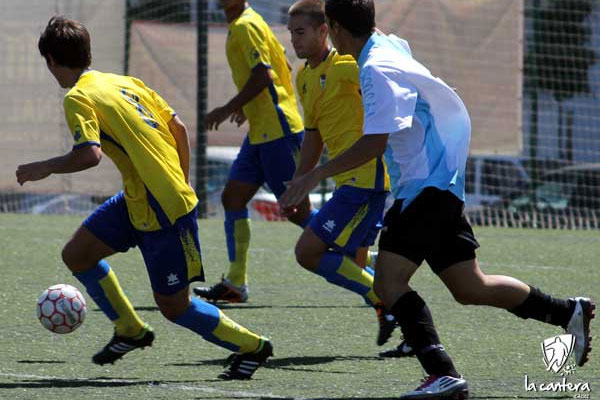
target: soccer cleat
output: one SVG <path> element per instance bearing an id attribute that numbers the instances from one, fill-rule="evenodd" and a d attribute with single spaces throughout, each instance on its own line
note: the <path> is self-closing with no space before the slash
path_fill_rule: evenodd
<path id="1" fill-rule="evenodd" d="M 138 348 L 142 349 L 148 346 L 152 346 L 155 336 L 151 326 L 146 325 L 143 330 L 143 335 L 139 338 L 134 338 L 119 336 L 115 333 L 109 343 L 101 350 L 92 357 L 92 361 L 96 364 L 101 365 L 108 364 L 108 363 L 112 364 L 129 352 Z"/>
<path id="2" fill-rule="evenodd" d="M 393 315 L 386 312 L 384 306 L 381 304 L 379 304 L 374 307 L 377 314 L 379 329 L 376 343 L 379 346 L 381 346 L 387 342 L 391 336 L 396 326 L 396 321 Z"/>
<path id="3" fill-rule="evenodd" d="M 412 347 L 405 342 L 407 341 L 402 341 L 396 348 L 378 353 L 380 357 L 389 358 L 393 358 L 412 357 L 416 355 L 416 351 Z"/>
<path id="4" fill-rule="evenodd" d="M 247 301 L 248 297 L 248 289 L 247 285 L 235 286 L 228 280 L 222 277 L 222 281 L 211 287 L 194 287 L 192 292 L 196 295 L 214 303 L 221 301 L 232 303 L 243 303 Z"/>
<path id="5" fill-rule="evenodd" d="M 575 308 L 572 316 L 567 326 L 567 333 L 572 334 L 575 338 L 574 353 L 577 366 L 583 366 L 588 360 L 588 354 L 591 350 L 591 346 L 590 343 L 592 339 L 590 332 L 590 322 L 595 316 L 595 304 L 590 298 L 580 297 L 569 299 L 575 301 Z"/>
<path id="6" fill-rule="evenodd" d="M 227 368 L 217 377 L 224 380 L 246 380 L 251 378 L 254 373 L 260 366 L 264 364 L 269 357 L 273 356 L 273 347 L 271 342 L 266 339 L 262 339 L 261 342 L 262 346 L 257 352 L 251 353 L 235 353 L 229 356 L 226 364 Z"/>
<path id="7" fill-rule="evenodd" d="M 418 399 L 445 400 L 463 400 L 468 398 L 468 383 L 463 379 L 450 376 L 430 376 L 424 380 L 422 384 L 414 390 L 405 394 L 400 397 L 400 400 Z"/>

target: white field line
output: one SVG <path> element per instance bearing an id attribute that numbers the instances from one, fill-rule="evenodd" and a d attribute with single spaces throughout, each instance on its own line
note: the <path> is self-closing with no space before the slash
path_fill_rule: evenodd
<path id="1" fill-rule="evenodd" d="M 246 391 L 234 391 L 224 390 L 205 386 L 176 384 L 168 384 L 162 383 L 155 385 L 150 382 L 146 386 L 151 387 L 155 386 L 169 390 L 194 391 L 206 393 L 220 394 L 233 397 L 254 398 L 264 398 L 292 400 L 311 400 L 302 398 L 294 398 L 287 396 L 280 396 L 272 394 L 257 393 Z M 0 377 L 24 379 L 54 380 L 65 381 L 89 382 L 100 383 L 123 383 L 140 384 L 140 380 L 130 379 L 115 379 L 109 378 L 105 379 L 83 378 L 68 378 L 53 376 L 46 376 L 29 374 L 7 373 L 0 372 Z"/>

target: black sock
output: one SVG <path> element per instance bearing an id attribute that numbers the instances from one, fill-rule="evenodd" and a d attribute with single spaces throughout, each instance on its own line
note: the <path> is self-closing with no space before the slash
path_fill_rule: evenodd
<path id="1" fill-rule="evenodd" d="M 401 296 L 393 306 L 391 311 L 400 326 L 407 344 L 416 350 L 417 357 L 428 375 L 447 375 L 457 377 L 459 376 L 453 364 L 451 359 L 442 346 L 434 326 L 432 317 L 429 309 L 424 301 L 415 291 L 410 291 Z"/>
<path id="2" fill-rule="evenodd" d="M 524 319 L 532 318 L 544 322 L 566 328 L 575 308 L 575 302 L 567 299 L 558 299 L 544 293 L 538 289 L 531 286 L 529 295 L 523 303 L 515 308 L 508 311 Z"/>

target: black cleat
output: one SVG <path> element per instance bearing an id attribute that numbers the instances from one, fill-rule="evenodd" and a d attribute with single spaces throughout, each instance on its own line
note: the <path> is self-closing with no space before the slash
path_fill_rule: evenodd
<path id="1" fill-rule="evenodd" d="M 379 329 L 376 342 L 378 346 L 381 346 L 387 342 L 391 336 L 393 332 L 396 327 L 396 321 L 393 315 L 387 313 L 383 305 L 379 304 L 374 307 L 377 314 Z"/>
<path id="2" fill-rule="evenodd" d="M 196 295 L 212 302 L 218 302 L 220 301 L 232 303 L 243 303 L 247 301 L 248 295 L 248 289 L 247 285 L 236 286 L 226 279 L 224 277 L 221 282 L 211 287 L 194 287 L 192 292 Z"/>
<path id="3" fill-rule="evenodd" d="M 416 351 L 409 345 L 403 340 L 396 348 L 378 353 L 380 357 L 389 358 L 395 358 L 412 357 L 416 355 Z"/>
<path id="4" fill-rule="evenodd" d="M 114 335 L 109 343 L 100 351 L 93 356 L 92 360 L 95 364 L 102 365 L 110 363 L 112 364 L 129 352 L 138 348 L 142 349 L 148 346 L 152 346 L 155 336 L 151 327 L 145 325 L 143 336 L 139 338 L 122 337 L 115 334 Z"/>
<path id="5" fill-rule="evenodd" d="M 269 357 L 273 356 L 273 347 L 271 342 L 266 339 L 262 339 L 262 347 L 259 351 L 252 353 L 235 353 L 229 356 L 226 363 L 227 368 L 217 377 L 224 380 L 247 380 L 251 378 L 254 373 L 260 366 L 264 364 Z"/>

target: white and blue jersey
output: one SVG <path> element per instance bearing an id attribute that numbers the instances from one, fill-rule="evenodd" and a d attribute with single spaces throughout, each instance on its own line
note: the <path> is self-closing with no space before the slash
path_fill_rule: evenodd
<path id="1" fill-rule="evenodd" d="M 407 42 L 393 35 L 382 35 L 375 33 L 370 38 L 362 50 L 358 62 L 360 70 L 360 80 L 364 109 L 363 134 L 389 134 L 385 158 L 392 185 L 392 193 L 396 199 L 403 199 L 403 210 L 427 187 L 434 187 L 451 192 L 464 202 L 465 167 L 470 139 L 470 120 L 465 106 L 455 91 L 440 79 L 435 77 L 421 64 L 413 59 Z"/>

